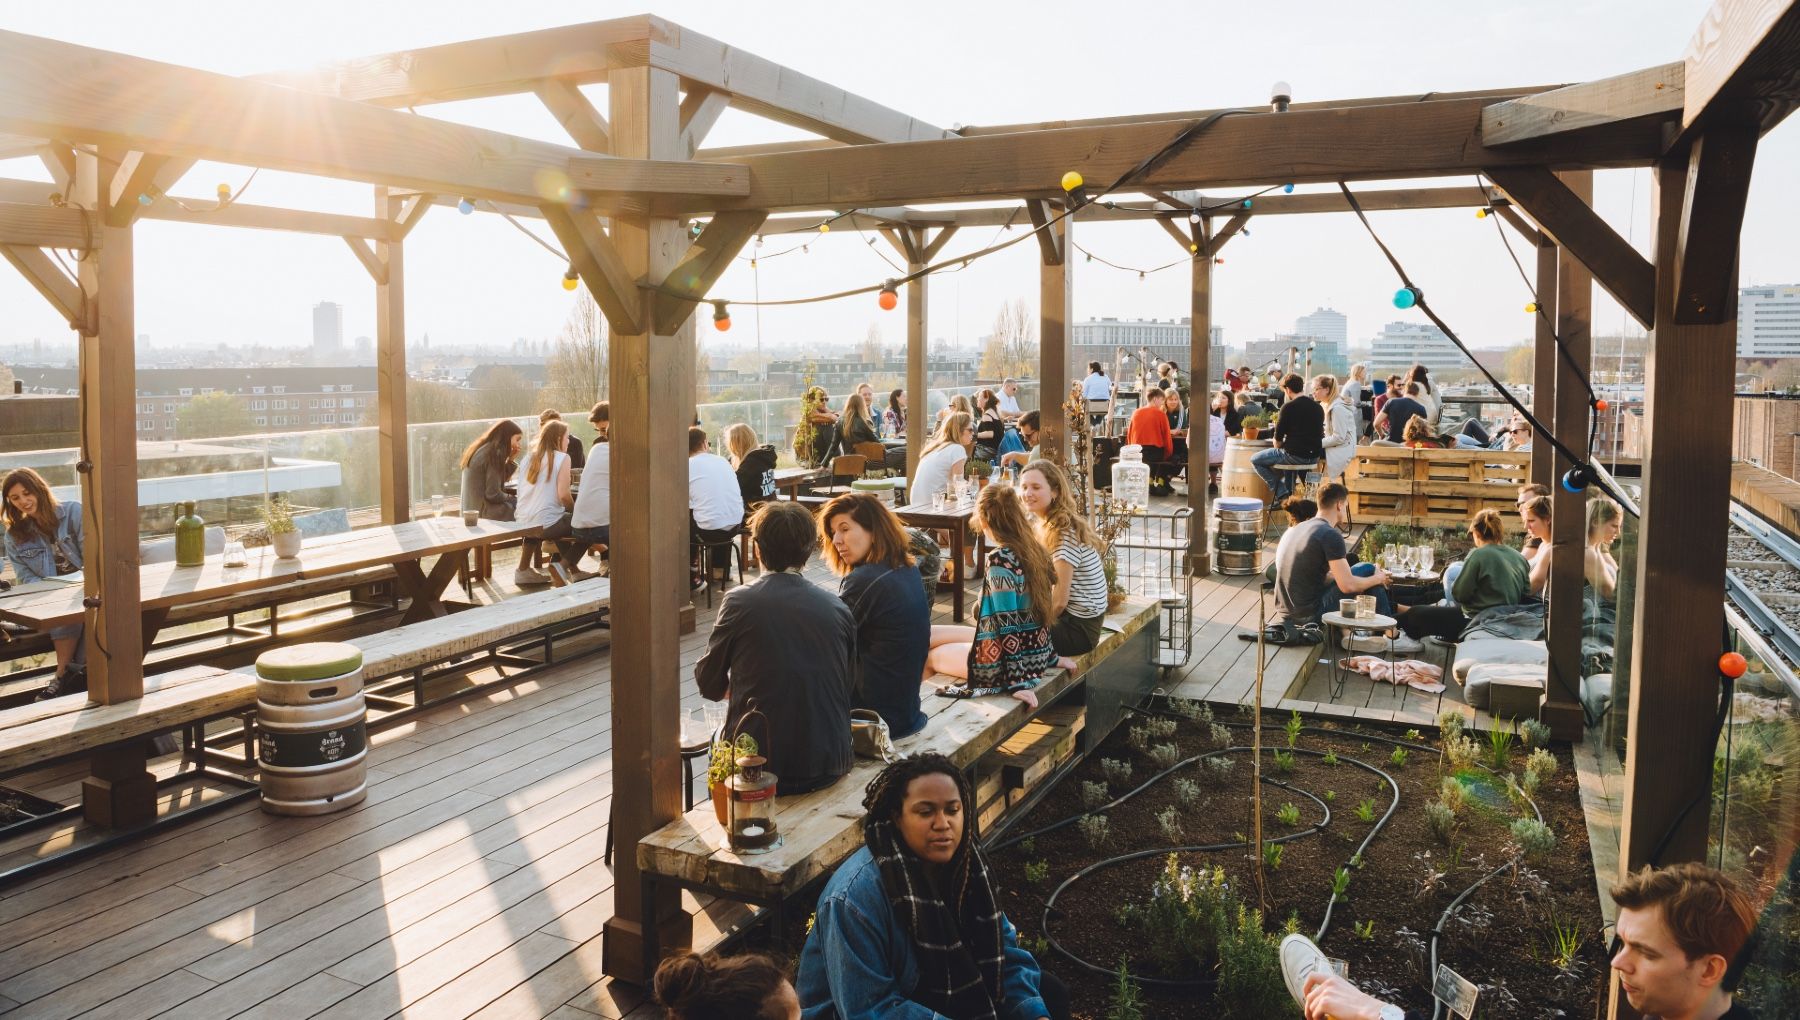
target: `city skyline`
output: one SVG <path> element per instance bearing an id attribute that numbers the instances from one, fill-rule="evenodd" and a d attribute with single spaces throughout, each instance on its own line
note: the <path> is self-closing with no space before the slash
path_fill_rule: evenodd
<path id="1" fill-rule="evenodd" d="M 1619 20 L 1603 9 L 1526 2 L 1509 16 L 1421 6 L 1404 15 L 1406 34 L 1454 43 L 1411 51 L 1406 61 L 1366 59 L 1393 50 L 1393 24 L 1323 3 L 1298 2 L 1285 15 L 1308 23 L 1307 33 L 1247 39 L 1210 57 L 1203 75 L 1193 73 L 1188 27 L 1202 28 L 1207 12 L 1165 4 L 1142 4 L 1140 12 L 1168 30 L 1091 40 L 1093 59 L 1131 70 L 1097 77 L 1033 57 L 1068 44 L 1067 17 L 1016 19 L 1004 9 L 922 4 L 918 16 L 886 25 L 883 47 L 833 48 L 784 30 L 835 10 L 810 1 L 785 7 L 780 15 L 680 1 L 658 6 L 659 14 L 884 104 L 941 125 L 1032 121 L 1265 103 L 1270 80 L 1293 80 L 1300 100 L 1565 82 L 1633 70 L 1618 54 L 1679 56 L 1705 4 L 1670 0 L 1644 5 L 1640 17 Z M 304 346 L 305 325 L 270 312 L 325 296 L 344 305 L 345 336 L 373 334 L 373 286 L 337 239 L 148 222 L 139 225 L 138 329 L 168 344 L 216 344 L 254 336 L 272 344 Z M 325 3 L 294 10 L 282 33 L 239 39 L 223 4 L 196 4 L 182 20 L 124 3 L 8 11 L 7 28 L 238 75 L 595 18 L 591 7 L 553 0 L 523 10 L 450 3 L 431 19 Z M 519 336 L 554 337 L 570 305 L 559 284 L 564 265 L 497 216 L 436 209 L 421 222 L 408 249 L 408 335 L 450 347 Z M 1215 316 L 1236 343 L 1283 333 L 1305 309 L 1328 305 L 1365 324 L 1385 322 L 1396 281 L 1353 216 L 1331 214 L 1253 221 L 1253 235 L 1234 238 L 1216 272 Z M 1528 293 L 1508 258 L 1494 223 L 1455 209 L 1373 214 L 1372 220 L 1468 344 L 1482 349 L 1506 346 L 1529 334 Z M 721 279 L 714 293 L 735 300 L 788 298 L 865 285 L 894 274 L 882 242 L 842 221 L 828 237 L 769 236 L 755 270 L 742 258 Z M 1776 183 L 1800 173 L 1800 130 L 1783 124 L 1759 146 L 1743 237 L 1743 283 L 1800 280 L 1800 253 L 1785 241 L 1800 229 L 1800 213 L 1777 203 Z M 1036 311 L 1035 246 L 1020 245 L 934 281 L 930 335 L 971 346 L 1003 303 L 1021 297 Z M 882 313 L 865 297 L 792 308 L 740 309 L 733 333 L 704 336 L 712 351 L 801 338 L 833 346 L 858 344 L 873 323 L 889 346 L 904 340 L 904 313 Z M 1190 296 L 1184 267 L 1138 275 L 1078 259 L 1073 300 L 1076 320 L 1106 315 L 1167 318 L 1185 313 Z M 264 171 L 251 186 L 246 200 L 365 215 L 371 200 L 367 186 Z M 552 117 L 530 96 L 422 107 L 426 115 L 568 144 Z M 1181 257 L 1154 223 L 1079 224 L 1076 242 L 1108 261 L 1151 270 Z M 1597 172 L 1595 209 L 1641 251 L 1648 243 L 1649 175 L 1641 170 Z M 0 345 L 68 334 L 65 326 L 15 273 L 0 273 Z M 726 145 L 803 138 L 800 132 L 728 110 L 707 144 Z M 202 162 L 175 192 L 209 196 L 218 182 L 242 189 L 250 171 Z M 1005 236 L 1002 230 L 969 229 L 944 251 L 952 257 Z M 1616 331 L 1623 313 L 1597 289 L 1593 328 Z M 48 181 L 35 160 L 0 161 L 0 175 Z M 933 30 L 935 10 L 970 21 L 970 31 L 949 39 Z M 933 75 L 917 76 L 908 52 L 924 47 L 936 54 Z M 1598 54 L 1589 43 L 1602 30 L 1617 44 Z M 1012 43 L 995 49 L 985 28 Z M 1084 9 L 1049 4 L 1073 18 Z"/>

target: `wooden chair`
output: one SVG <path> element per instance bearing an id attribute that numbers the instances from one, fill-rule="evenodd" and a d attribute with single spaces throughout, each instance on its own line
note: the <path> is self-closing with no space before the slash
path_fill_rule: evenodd
<path id="1" fill-rule="evenodd" d="M 858 454 L 845 454 L 833 458 L 830 465 L 830 485 L 827 491 L 833 493 L 847 492 L 850 482 L 862 476 L 866 465 L 866 459 Z"/>
<path id="2" fill-rule="evenodd" d="M 855 455 L 864 458 L 864 468 L 860 475 L 866 477 L 874 476 L 878 472 L 885 477 L 889 473 L 886 464 L 886 448 L 881 442 L 863 442 L 855 445 Z"/>

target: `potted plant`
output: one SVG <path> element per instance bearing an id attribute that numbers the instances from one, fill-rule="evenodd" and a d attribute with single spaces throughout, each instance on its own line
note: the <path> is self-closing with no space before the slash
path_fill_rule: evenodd
<path id="1" fill-rule="evenodd" d="M 1267 425 L 1267 420 L 1261 415 L 1250 415 L 1241 419 L 1242 434 L 1244 439 L 1253 440 L 1258 438 L 1261 430 Z"/>
<path id="2" fill-rule="evenodd" d="M 302 538 L 294 519 L 291 506 L 284 494 L 277 494 L 260 508 L 265 527 L 278 558 L 291 559 L 298 556 L 302 546 Z"/>
<path id="3" fill-rule="evenodd" d="M 728 791 L 725 781 L 737 773 L 736 759 L 741 756 L 758 754 L 759 748 L 757 742 L 750 734 L 740 733 L 734 741 L 721 737 L 713 743 L 708 771 L 708 786 L 717 819 L 722 828 L 727 824 L 727 803 Z"/>

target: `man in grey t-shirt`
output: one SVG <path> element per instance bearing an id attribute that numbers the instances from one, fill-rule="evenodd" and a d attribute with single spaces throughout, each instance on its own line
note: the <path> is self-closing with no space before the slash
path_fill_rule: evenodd
<path id="1" fill-rule="evenodd" d="M 1373 591 L 1378 599 L 1378 610 L 1385 613 L 1387 572 L 1361 563 L 1354 571 L 1347 562 L 1348 548 L 1338 526 L 1344 514 L 1347 491 L 1343 485 L 1333 482 L 1320 489 L 1317 515 L 1284 532 L 1276 550 L 1275 613 L 1269 628 L 1279 628 L 1286 639 L 1303 627 L 1316 624 L 1325 604 L 1344 596 Z M 1367 574 L 1357 572 L 1372 567 Z"/>

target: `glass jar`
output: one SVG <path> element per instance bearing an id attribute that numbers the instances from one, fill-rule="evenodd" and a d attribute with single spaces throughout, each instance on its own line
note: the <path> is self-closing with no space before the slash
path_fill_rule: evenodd
<path id="1" fill-rule="evenodd" d="M 1147 507 L 1149 498 L 1150 468 L 1143 462 L 1141 445 L 1131 444 L 1122 447 L 1112 473 L 1113 497 L 1117 502 L 1133 507 L 1142 508 Z"/>

